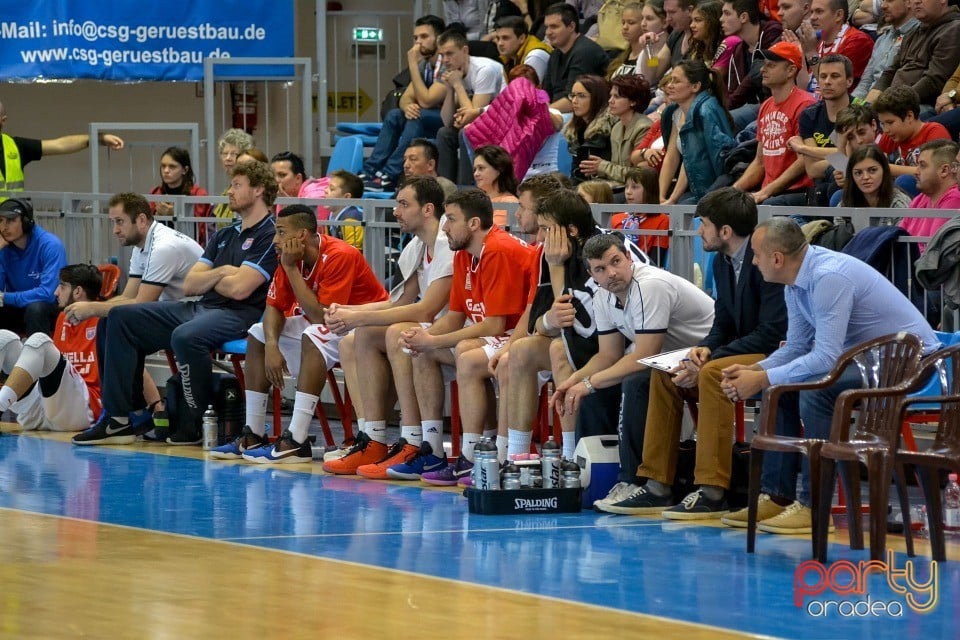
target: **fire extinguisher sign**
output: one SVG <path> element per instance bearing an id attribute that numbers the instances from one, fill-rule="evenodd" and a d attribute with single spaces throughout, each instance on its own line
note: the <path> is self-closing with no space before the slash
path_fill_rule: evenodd
<path id="1" fill-rule="evenodd" d="M 0 80 L 71 79 L 178 81 L 201 81 L 204 58 L 259 57 L 288 57 L 293 55 L 293 2 L 254 3 L 225 0 L 215 3 L 169 0 L 163 3 L 92 3 L 81 0 L 64 0 L 54 3 L 43 0 L 24 0 L 6 7 L 0 17 Z M 277 68 L 278 76 L 287 73 L 289 69 Z"/>

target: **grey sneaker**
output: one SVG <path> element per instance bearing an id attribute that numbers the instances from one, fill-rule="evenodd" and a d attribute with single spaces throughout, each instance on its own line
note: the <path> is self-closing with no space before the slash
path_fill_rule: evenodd
<path id="1" fill-rule="evenodd" d="M 700 489 L 689 494 L 681 503 L 661 512 L 664 518 L 675 520 L 689 520 L 718 519 L 729 512 L 726 500 L 722 497 L 718 500 L 711 500 Z"/>
<path id="2" fill-rule="evenodd" d="M 658 496 L 654 494 L 645 486 L 636 486 L 624 499 L 614 503 L 602 503 L 596 507 L 598 510 L 610 513 L 633 515 L 656 514 L 673 505 L 672 495 Z"/>

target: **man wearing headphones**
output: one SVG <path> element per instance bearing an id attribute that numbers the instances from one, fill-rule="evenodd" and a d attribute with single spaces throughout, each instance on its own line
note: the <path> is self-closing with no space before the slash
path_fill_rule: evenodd
<path id="1" fill-rule="evenodd" d="M 66 253 L 63 243 L 58 237 L 35 224 L 33 206 L 26 200 L 11 198 L 0 203 L 0 311 L 0 328 L 27 335 L 38 333 L 51 334 L 59 311 L 56 294 L 60 270 L 67 266 Z"/>

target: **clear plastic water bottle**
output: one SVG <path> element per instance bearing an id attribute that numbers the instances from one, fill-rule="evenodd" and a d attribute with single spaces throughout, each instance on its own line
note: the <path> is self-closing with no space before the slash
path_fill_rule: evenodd
<path id="1" fill-rule="evenodd" d="M 219 422 L 217 414 L 212 404 L 210 404 L 202 417 L 202 427 L 203 435 L 202 446 L 203 450 L 211 450 L 217 446 L 217 442 Z"/>
<path id="2" fill-rule="evenodd" d="M 569 461 L 563 461 L 561 468 L 561 482 L 560 487 L 566 489 L 573 489 L 581 487 L 580 480 L 580 468 L 576 463 Z"/>
<path id="3" fill-rule="evenodd" d="M 496 445 L 491 439 L 485 439 L 475 446 L 475 466 L 479 468 L 475 477 L 475 487 L 481 490 L 498 490 L 500 487 L 500 470 Z"/>
<path id="4" fill-rule="evenodd" d="M 529 481 L 530 485 L 529 488 L 534 489 L 542 488 L 543 484 L 543 480 L 542 471 L 540 466 L 531 466 L 529 472 Z"/>
<path id="5" fill-rule="evenodd" d="M 521 488 L 520 483 L 520 469 L 514 464 L 510 463 L 503 469 L 502 486 L 503 490 L 518 490 Z"/>
<path id="6" fill-rule="evenodd" d="M 958 475 L 952 472 L 948 477 L 949 481 L 944 491 L 944 498 L 943 502 L 944 510 L 944 532 L 946 537 L 960 538 L 960 484 L 958 484 Z"/>
<path id="7" fill-rule="evenodd" d="M 542 470 L 543 488 L 558 488 L 560 484 L 561 449 L 551 435 L 542 447 Z"/>

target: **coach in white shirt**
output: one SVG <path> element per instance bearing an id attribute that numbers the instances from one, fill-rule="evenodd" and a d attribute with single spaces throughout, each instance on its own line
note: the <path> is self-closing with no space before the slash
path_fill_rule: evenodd
<path id="1" fill-rule="evenodd" d="M 123 305 L 162 301 L 176 301 L 185 299 L 183 285 L 187 274 L 203 253 L 202 247 L 191 238 L 155 220 L 148 202 L 142 195 L 131 193 L 117 193 L 109 201 L 108 215 L 115 234 L 123 245 L 133 247 L 127 282 L 121 294 L 107 300 L 75 302 L 64 309 L 67 322 L 77 323 L 94 316 L 100 317 L 97 334 L 98 364 L 104 362 L 104 350 L 109 330 L 107 315 L 112 308 Z"/>

